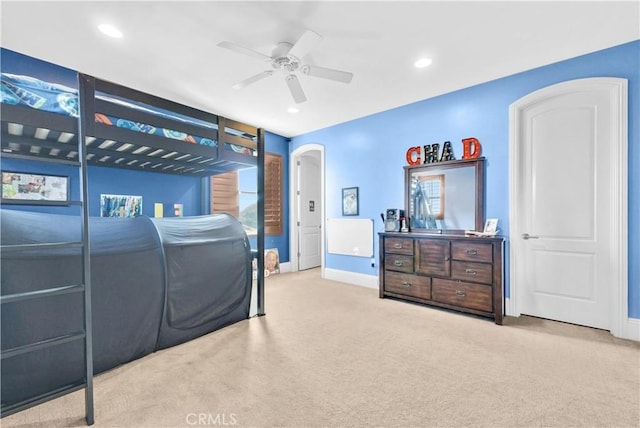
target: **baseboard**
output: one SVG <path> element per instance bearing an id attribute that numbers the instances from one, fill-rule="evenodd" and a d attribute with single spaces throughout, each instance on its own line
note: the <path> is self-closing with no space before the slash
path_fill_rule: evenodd
<path id="1" fill-rule="evenodd" d="M 291 266 L 290 262 L 283 262 L 285 263 L 280 263 L 280 272 L 282 273 L 291 272 Z"/>
<path id="2" fill-rule="evenodd" d="M 516 317 L 520 316 L 520 313 L 517 313 L 514 306 L 513 306 L 511 301 L 509 297 L 505 297 L 504 300 L 505 315 L 508 316 L 512 316 Z"/>
<path id="3" fill-rule="evenodd" d="M 378 276 L 364 274 L 347 271 L 332 269 L 328 268 L 324 268 L 322 275 L 324 279 L 332 280 L 365 287 L 374 289 L 378 289 Z"/>
<path id="4" fill-rule="evenodd" d="M 632 318 L 627 318 L 627 322 L 625 327 L 623 329 L 623 333 L 624 337 L 621 338 L 637 341 L 640 341 L 640 319 Z"/>
<path id="5" fill-rule="evenodd" d="M 633 340 L 636 341 L 640 341 L 640 319 L 634 318 L 627 318 L 625 323 L 623 322 L 619 337 L 623 339 Z M 516 313 L 514 308 L 509 298 L 505 298 L 505 315 L 517 317 L 521 315 L 520 313 Z"/>

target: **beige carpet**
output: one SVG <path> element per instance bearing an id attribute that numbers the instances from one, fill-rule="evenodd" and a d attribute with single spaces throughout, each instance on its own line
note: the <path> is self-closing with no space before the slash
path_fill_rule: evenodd
<path id="1" fill-rule="evenodd" d="M 95 427 L 191 427 L 195 426 L 292 427 L 640 427 L 640 343 L 613 338 L 608 332 L 527 317 L 507 318 L 503 327 L 490 321 L 443 310 L 378 298 L 377 290 L 322 280 L 318 269 L 269 277 L 266 281 L 266 316 L 241 322 L 185 344 L 156 353 L 95 377 Z M 80 391 L 2 419 L 2 427 L 84 426 L 84 392 Z"/>

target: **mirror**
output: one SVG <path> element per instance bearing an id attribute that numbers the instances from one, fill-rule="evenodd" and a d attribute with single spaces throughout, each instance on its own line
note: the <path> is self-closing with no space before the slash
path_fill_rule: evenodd
<path id="1" fill-rule="evenodd" d="M 405 167 L 405 208 L 409 221 L 411 232 L 462 233 L 466 230 L 473 230 L 482 231 L 484 226 L 484 157 L 468 160 L 457 160 Z"/>

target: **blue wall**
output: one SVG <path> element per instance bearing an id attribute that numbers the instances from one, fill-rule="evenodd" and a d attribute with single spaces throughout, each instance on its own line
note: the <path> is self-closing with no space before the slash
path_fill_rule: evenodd
<path id="1" fill-rule="evenodd" d="M 143 197 L 142 207 L 144 216 L 154 217 L 154 203 L 164 203 L 164 217 L 173 217 L 173 203 L 182 203 L 184 216 L 201 215 L 201 179 L 199 178 L 103 167 L 91 166 L 88 170 L 88 207 L 90 216 L 100 216 L 100 194 L 109 194 L 138 195 Z M 79 169 L 71 166 L 6 158 L 2 158 L 2 170 L 6 170 L 33 173 L 44 173 L 70 176 L 71 200 L 76 201 L 80 200 L 79 189 Z M 73 208 L 21 205 L 3 205 L 4 208 L 16 209 L 28 211 L 51 212 L 62 214 L 71 214 L 77 211 Z"/>
<path id="2" fill-rule="evenodd" d="M 509 235 L 509 106 L 518 99 L 541 88 L 564 81 L 590 77 L 618 77 L 628 79 L 629 105 L 629 316 L 640 319 L 640 250 L 640 140 L 639 133 L 640 101 L 640 40 L 510 76 L 345 123 L 293 138 L 291 144 L 291 151 L 305 144 L 320 144 L 325 145 L 326 217 L 341 217 L 341 188 L 358 186 L 360 190 L 360 218 L 374 218 L 377 232 L 383 229 L 380 213 L 387 208 L 404 208 L 403 168 L 406 164 L 405 154 L 408 147 L 451 141 L 457 159 L 462 155 L 461 139 L 477 137 L 482 145 L 482 154 L 486 159 L 486 218 L 499 218 L 500 234 Z M 326 254 L 326 267 L 377 276 L 377 267 L 372 268 L 368 259 L 330 254 Z M 505 293 L 509 295 L 508 274 Z M 376 238 L 376 259 L 379 252 L 378 243 Z"/>

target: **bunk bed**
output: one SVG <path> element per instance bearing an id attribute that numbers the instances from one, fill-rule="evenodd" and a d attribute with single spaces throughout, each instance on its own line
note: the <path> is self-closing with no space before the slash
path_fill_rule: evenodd
<path id="1" fill-rule="evenodd" d="M 76 146 L 78 135 L 78 118 L 85 126 L 87 158 L 88 164 L 203 177 L 257 165 L 258 130 L 254 127 L 89 76 L 80 74 L 80 90 L 21 75 L 2 73 L 2 156 L 37 158 L 41 160 L 62 159 L 69 161 L 79 161 Z"/>
<path id="2" fill-rule="evenodd" d="M 87 169 L 94 165 L 197 177 L 204 179 L 225 172 L 255 166 L 258 171 L 258 194 L 264 187 L 264 130 L 80 73 L 76 89 L 22 75 L 2 73 L 1 142 L 2 157 L 77 165 L 79 172 L 80 200 L 71 203 L 82 207 L 75 221 L 51 214 L 16 215 L 17 211 L 2 216 L 2 284 L 0 300 L 2 307 L 2 417 L 79 389 L 85 389 L 86 421 L 93 425 L 93 375 L 162 348 L 172 346 L 248 317 L 248 297 L 219 289 L 208 296 L 208 281 L 183 282 L 169 266 L 187 250 L 200 254 L 196 263 L 206 263 L 207 256 L 215 261 L 199 267 L 198 276 L 209 275 L 212 284 L 220 281 L 229 265 L 211 245 L 214 240 L 234 248 L 226 252 L 239 260 L 234 266 L 245 270 L 242 275 L 232 275 L 232 283 L 248 282 L 251 289 L 251 264 L 246 251 L 258 260 L 258 272 L 263 272 L 264 255 L 263 215 L 258 215 L 257 249 L 247 250 L 248 240 L 211 238 L 198 233 L 197 228 L 233 230 L 233 236 L 241 235 L 235 219 L 206 216 L 198 219 L 132 219 L 136 224 L 118 218 L 115 223 L 89 217 L 87 206 Z M 125 298 L 127 281 L 121 277 L 116 281 L 103 280 L 116 263 L 124 263 L 132 283 L 137 281 L 135 262 L 146 259 L 142 264 L 155 271 L 132 295 L 142 297 L 139 308 L 134 304 L 117 309 L 132 314 L 141 310 L 158 316 L 155 321 L 143 320 L 147 334 L 135 345 L 128 343 L 137 336 L 136 332 L 114 333 L 108 308 Z M 108 237 L 124 230 L 140 235 L 142 229 L 147 231 L 146 244 L 141 247 L 119 249 Z M 25 269 L 46 279 L 46 268 L 57 274 L 48 277 L 59 282 L 47 285 L 44 281 L 25 280 L 18 272 Z M 54 327 L 44 330 L 58 336 L 46 337 L 37 329 L 20 330 L 33 321 L 32 316 Z M 257 275 L 257 313 L 264 316 L 264 277 Z M 216 297 L 235 302 L 235 309 L 207 312 L 207 305 L 215 305 Z M 119 281 L 119 300 L 107 289 Z M 115 344 L 125 349 L 117 355 L 106 355 Z M 44 240 L 31 236 L 34 229 L 43 232 Z M 264 212 L 264 201 L 258 197 L 258 213 Z M 68 261 L 72 259 L 68 272 L 58 275 Z M 40 370 L 31 370 L 29 364 L 39 362 Z M 43 314 L 51 316 L 51 321 L 43 320 Z"/>

